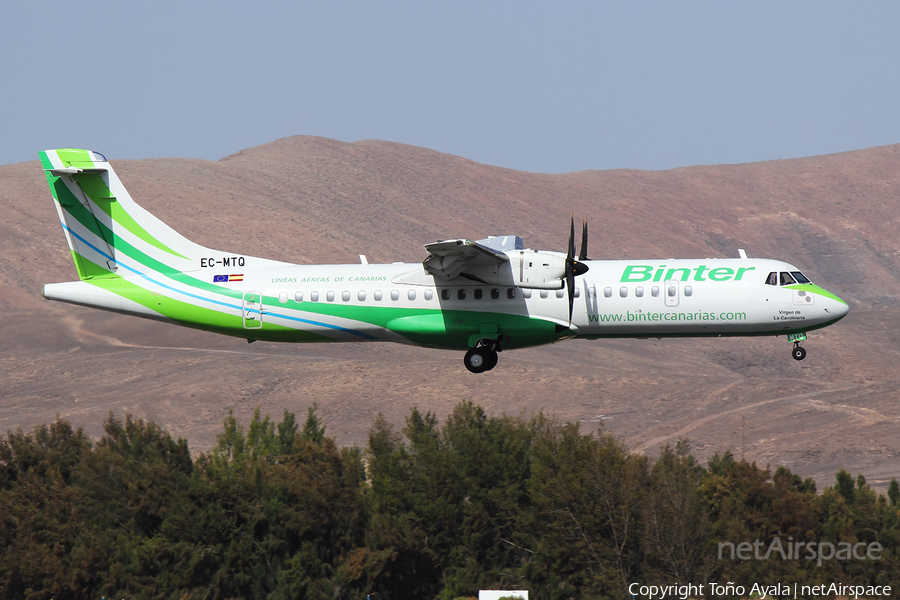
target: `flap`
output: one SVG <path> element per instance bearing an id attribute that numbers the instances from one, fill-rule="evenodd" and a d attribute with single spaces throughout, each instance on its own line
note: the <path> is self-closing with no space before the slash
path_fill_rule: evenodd
<path id="1" fill-rule="evenodd" d="M 429 274 L 443 277 L 447 279 L 453 279 L 468 270 L 486 267 L 494 267 L 509 261 L 509 257 L 505 253 L 467 239 L 457 239 L 425 244 L 425 248 L 430 253 L 423 263 L 424 268 Z"/>

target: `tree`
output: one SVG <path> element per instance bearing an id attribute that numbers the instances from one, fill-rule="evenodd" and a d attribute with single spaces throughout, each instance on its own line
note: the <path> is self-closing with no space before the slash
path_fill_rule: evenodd
<path id="1" fill-rule="evenodd" d="M 836 475 L 836 490 L 848 505 L 852 503 L 854 498 L 854 481 L 851 474 L 843 468 L 841 468 Z"/>
<path id="2" fill-rule="evenodd" d="M 705 473 L 690 453 L 690 446 L 687 439 L 678 440 L 675 449 L 665 445 L 651 467 L 649 491 L 645 511 L 648 530 L 646 540 L 648 564 L 656 567 L 660 575 L 666 575 L 680 581 L 706 580 L 709 574 L 711 550 L 709 542 L 711 529 L 701 493 L 701 483 Z"/>
<path id="3" fill-rule="evenodd" d="M 325 436 L 325 425 L 321 424 L 317 415 L 318 405 L 315 401 L 308 409 L 307 417 L 301 434 L 301 438 L 310 441 L 314 443 L 321 444 Z"/>
<path id="4" fill-rule="evenodd" d="M 892 506 L 897 506 L 900 501 L 900 487 L 896 478 L 892 478 L 888 488 L 888 497 Z"/>

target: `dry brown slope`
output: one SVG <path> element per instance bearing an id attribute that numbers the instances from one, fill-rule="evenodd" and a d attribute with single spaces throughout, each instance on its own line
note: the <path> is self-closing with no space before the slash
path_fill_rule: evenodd
<path id="1" fill-rule="evenodd" d="M 590 220 L 593 258 L 735 255 L 738 246 L 755 255 L 790 259 L 835 292 L 854 301 L 847 321 L 812 338 L 806 363 L 789 361 L 786 344 L 773 340 L 743 340 L 575 342 L 504 355 L 498 370 L 478 378 L 464 372 L 457 354 L 384 345 L 286 346 L 255 344 L 42 301 L 36 293 L 43 282 L 69 280 L 75 275 L 38 163 L 0 166 L 2 280 L 0 430 L 45 421 L 60 413 L 99 432 L 99 421 L 111 409 L 155 418 L 202 450 L 212 442 L 226 408 L 233 405 L 245 419 L 257 404 L 276 415 L 284 408 L 300 411 L 317 399 L 332 431 L 342 443 L 365 443 L 365 430 L 379 410 L 398 423 L 413 404 L 442 414 L 460 399 L 471 398 L 500 413 L 548 408 L 561 418 L 604 422 L 635 446 L 651 450 L 684 434 L 695 440 L 702 454 L 730 446 L 764 462 L 783 463 L 824 481 L 842 464 L 880 480 L 891 477 L 898 447 L 896 310 L 864 308 L 896 305 L 900 283 L 894 226 L 900 176 L 897 146 L 805 159 L 730 166 L 695 167 L 661 172 L 615 171 L 544 175 L 501 169 L 419 148 L 378 141 L 350 143 L 296 136 L 247 150 L 217 162 L 177 159 L 113 162 L 137 201 L 199 243 L 297 262 L 351 262 L 362 251 L 374 261 L 422 260 L 421 243 L 449 237 L 518 233 L 533 247 L 563 248 L 569 210 Z"/>

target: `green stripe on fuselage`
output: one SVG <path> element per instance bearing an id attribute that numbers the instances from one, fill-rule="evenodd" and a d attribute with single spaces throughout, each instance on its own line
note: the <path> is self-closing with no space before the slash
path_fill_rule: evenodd
<path id="1" fill-rule="evenodd" d="M 227 335 L 258 340 L 295 342 L 330 342 L 335 340 L 323 335 L 264 321 L 262 328 L 249 330 L 244 328 L 242 315 L 239 309 L 233 312 L 197 306 L 188 302 L 176 299 L 171 296 L 147 290 L 126 278 L 92 279 L 89 283 L 151 310 L 180 325 Z"/>
<path id="2" fill-rule="evenodd" d="M 831 299 L 841 303 L 847 305 L 847 302 L 838 297 L 834 294 L 814 284 L 799 284 L 787 286 L 787 289 L 800 290 L 820 295 Z"/>

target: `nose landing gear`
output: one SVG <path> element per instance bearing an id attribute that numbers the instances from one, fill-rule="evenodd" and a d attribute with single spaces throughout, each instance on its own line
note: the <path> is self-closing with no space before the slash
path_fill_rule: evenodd
<path id="1" fill-rule="evenodd" d="M 471 373 L 479 373 L 491 370 L 498 364 L 498 352 L 502 351 L 502 336 L 498 336 L 497 340 L 486 338 L 478 340 L 473 348 L 467 351 L 464 358 L 464 365 Z"/>
<path id="2" fill-rule="evenodd" d="M 806 357 L 806 350 L 799 345 L 799 343 L 807 340 L 806 332 L 799 332 L 797 333 L 788 334 L 787 339 L 788 341 L 793 343 L 792 356 L 794 360 L 801 361 Z"/>

